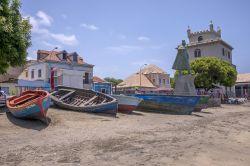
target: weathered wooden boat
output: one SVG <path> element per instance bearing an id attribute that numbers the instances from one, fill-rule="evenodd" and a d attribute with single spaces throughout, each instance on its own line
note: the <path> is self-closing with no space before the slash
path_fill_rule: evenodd
<path id="1" fill-rule="evenodd" d="M 194 112 L 200 112 L 201 110 L 206 108 L 208 104 L 209 96 L 210 95 L 202 95 L 201 94 L 200 99 L 198 103 L 195 107 Z"/>
<path id="2" fill-rule="evenodd" d="M 148 111 L 159 112 L 163 113 L 176 114 L 191 114 L 194 110 L 195 107 L 199 101 L 200 97 L 201 96 L 184 96 L 170 95 L 166 95 L 146 94 L 136 94 L 132 96 L 134 96 L 143 99 L 143 100 L 139 105 L 137 109 L 137 110 Z"/>
<path id="3" fill-rule="evenodd" d="M 27 119 L 37 119 L 42 121 L 46 123 L 48 123 L 47 116 L 46 118 L 47 111 L 50 106 L 50 96 L 48 92 L 47 91 L 39 90 L 30 90 L 22 93 L 18 96 L 14 96 L 8 99 L 6 104 L 8 109 L 14 117 L 18 118 Z"/>
<path id="4" fill-rule="evenodd" d="M 112 95 L 113 97 L 117 99 L 118 103 L 118 111 L 124 113 L 130 113 L 137 108 L 137 107 L 142 100 L 141 98 L 134 97 L 134 96 L 118 95 Z"/>
<path id="5" fill-rule="evenodd" d="M 78 111 L 82 112 L 103 113 L 111 114 L 116 115 L 118 106 L 118 103 L 116 99 L 111 96 L 91 90 L 73 88 L 69 87 L 60 86 L 56 88 L 58 90 L 51 93 L 51 98 L 54 104 L 59 107 L 70 110 Z"/>

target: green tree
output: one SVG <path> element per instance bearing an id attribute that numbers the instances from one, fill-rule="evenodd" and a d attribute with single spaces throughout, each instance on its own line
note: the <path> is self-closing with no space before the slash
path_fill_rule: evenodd
<path id="1" fill-rule="evenodd" d="M 8 68 L 8 67 L 13 66 L 13 67 L 18 66 L 25 64 L 26 60 L 27 53 L 27 49 L 31 44 L 31 40 L 30 42 L 31 37 L 30 33 L 31 25 L 29 24 L 29 20 L 23 18 L 20 13 L 19 8 L 20 10 L 20 1 L 18 0 L 1 0 L 0 3 L 0 58 L 0 74 L 5 74 Z"/>
<path id="2" fill-rule="evenodd" d="M 213 84 L 218 84 L 222 85 L 226 87 L 230 87 L 234 85 L 236 80 L 237 74 L 236 68 L 232 65 L 225 61 L 215 57 L 205 57 L 203 58 L 199 58 L 195 60 L 191 63 L 191 67 L 192 69 L 191 73 L 195 75 L 195 86 L 199 88 L 203 88 L 207 90 L 211 89 Z M 176 77 L 179 73 L 180 72 L 176 71 L 175 76 Z M 183 74 L 187 74 L 187 70 L 181 73 Z"/>
<path id="3" fill-rule="evenodd" d="M 112 77 L 105 77 L 104 80 L 113 84 L 111 85 L 115 87 L 115 92 L 117 88 L 117 85 L 123 81 L 122 79 L 116 79 Z"/>
<path id="4" fill-rule="evenodd" d="M 171 88 L 175 88 L 175 77 L 173 78 L 174 77 L 170 77 L 170 80 Z"/>

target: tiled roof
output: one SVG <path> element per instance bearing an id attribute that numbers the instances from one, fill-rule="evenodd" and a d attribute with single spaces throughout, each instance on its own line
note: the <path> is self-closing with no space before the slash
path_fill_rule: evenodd
<path id="1" fill-rule="evenodd" d="M 143 74 L 147 74 L 156 73 L 166 74 L 166 72 L 164 70 L 157 66 L 152 64 L 151 64 L 147 66 L 141 70 L 142 75 Z"/>
<path id="2" fill-rule="evenodd" d="M 238 74 L 237 77 L 236 83 L 250 82 L 250 73 L 246 73 L 242 74 Z"/>
<path id="3" fill-rule="evenodd" d="M 45 61 L 47 60 L 60 62 L 64 61 L 68 63 L 72 63 L 73 61 L 73 55 L 76 54 L 77 56 L 77 63 L 80 64 L 84 64 L 83 58 L 79 56 L 78 55 L 76 52 L 71 53 L 67 53 L 64 49 L 64 51 L 50 51 L 42 50 L 38 50 L 37 53 L 37 60 L 40 61 Z M 66 60 L 62 59 L 62 55 L 65 51 L 66 55 Z"/>
<path id="4" fill-rule="evenodd" d="M 25 68 L 25 66 L 20 66 L 22 67 L 11 67 L 8 69 L 6 74 L 0 75 L 0 82 L 12 82 L 17 80 L 19 75 L 22 73 Z"/>
<path id="5" fill-rule="evenodd" d="M 140 78 L 140 74 L 136 73 L 137 74 L 134 74 L 125 79 L 124 81 L 117 85 L 119 86 L 116 87 L 121 88 L 135 87 L 139 87 L 142 86 L 140 87 L 152 88 L 156 88 L 147 77 L 143 74 L 141 74 L 141 80 Z M 140 79 L 141 81 L 141 86 L 140 83 Z"/>
<path id="6" fill-rule="evenodd" d="M 96 76 L 93 76 L 93 82 L 96 83 L 102 83 L 106 82 L 106 81 Z"/>

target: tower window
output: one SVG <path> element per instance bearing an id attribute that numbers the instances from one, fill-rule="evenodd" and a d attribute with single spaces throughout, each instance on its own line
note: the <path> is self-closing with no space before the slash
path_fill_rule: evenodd
<path id="1" fill-rule="evenodd" d="M 222 48 L 222 55 L 225 56 L 225 50 L 226 49 Z"/>
<path id="2" fill-rule="evenodd" d="M 228 57 L 230 60 L 231 56 L 230 52 L 228 52 L 228 53 Z"/>
<path id="3" fill-rule="evenodd" d="M 194 57 L 201 57 L 201 50 L 200 49 L 196 49 L 194 53 Z"/>
<path id="4" fill-rule="evenodd" d="M 198 38 L 198 42 L 201 42 L 203 40 L 203 36 L 199 36 Z"/>

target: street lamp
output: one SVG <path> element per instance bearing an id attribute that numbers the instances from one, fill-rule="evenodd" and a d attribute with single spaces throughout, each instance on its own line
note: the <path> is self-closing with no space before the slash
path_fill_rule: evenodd
<path id="1" fill-rule="evenodd" d="M 51 52 L 52 52 L 57 49 L 58 49 L 58 47 L 54 47 Z"/>
<path id="2" fill-rule="evenodd" d="M 57 49 L 58 49 L 58 47 L 54 47 L 50 52 L 49 55 L 53 55 L 53 51 Z M 50 59 L 51 61 L 51 56 L 49 57 Z"/>
<path id="3" fill-rule="evenodd" d="M 140 76 L 140 91 L 141 89 L 141 69 L 148 64 L 143 64 L 140 68 L 140 74 L 139 72 Z"/>

